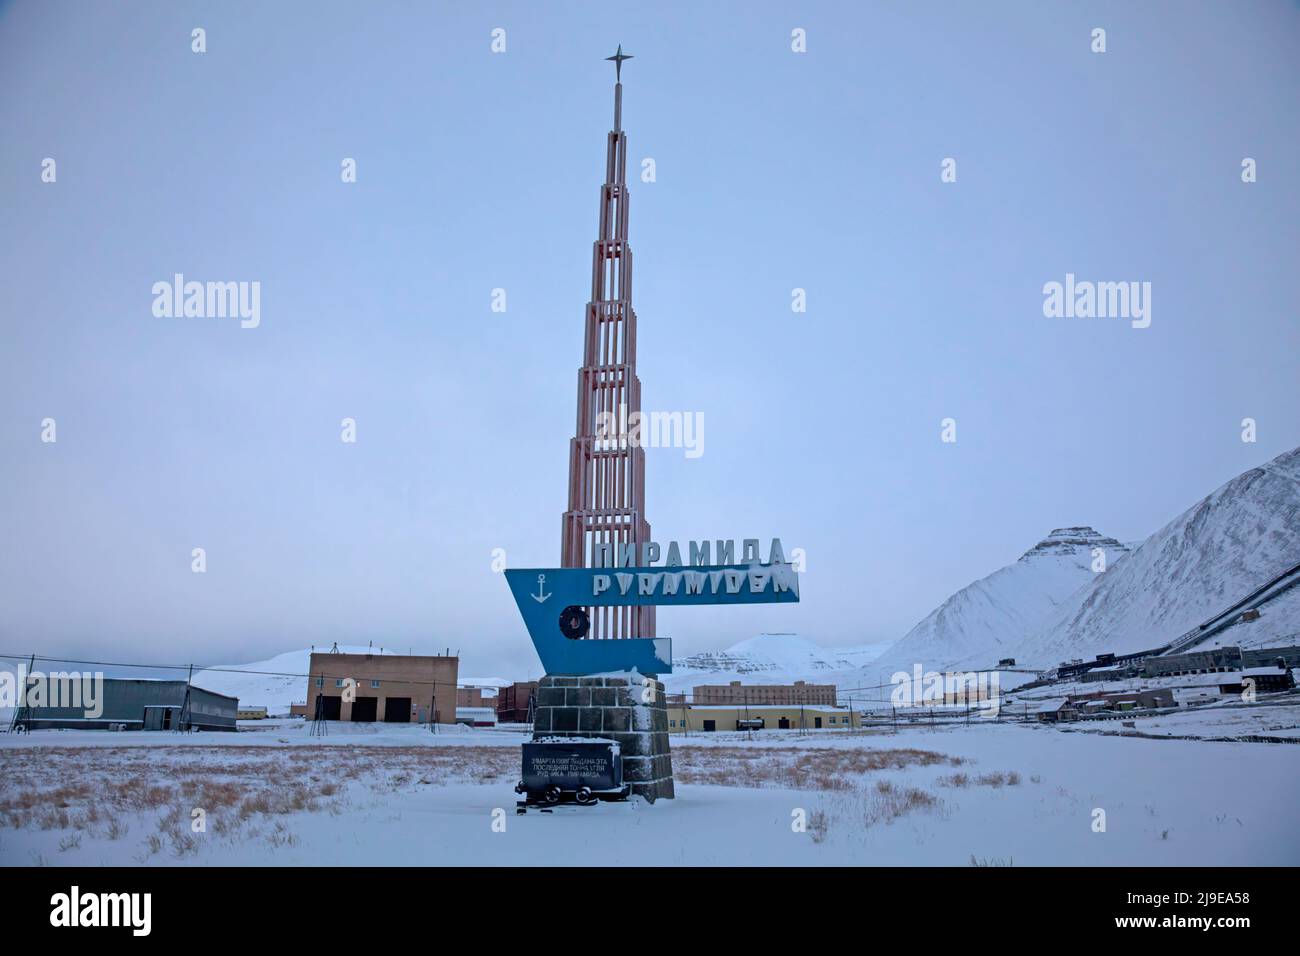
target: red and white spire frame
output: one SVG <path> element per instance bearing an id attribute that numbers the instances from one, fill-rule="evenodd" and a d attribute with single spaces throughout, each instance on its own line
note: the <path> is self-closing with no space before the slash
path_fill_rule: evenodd
<path id="1" fill-rule="evenodd" d="M 562 567 L 587 567 L 596 565 L 596 545 L 608 545 L 615 556 L 622 546 L 633 545 L 637 564 L 641 564 L 641 544 L 650 541 L 650 527 L 645 515 L 645 449 L 627 439 L 624 426 L 641 408 L 640 382 L 636 372 L 636 313 L 632 306 L 632 253 L 628 242 L 627 139 L 621 125 L 622 90 L 621 65 L 626 58 L 619 47 L 615 61 L 614 123 L 607 140 L 606 177 L 601 189 L 599 234 L 593 249 L 591 299 L 586 308 L 583 366 L 579 369 L 575 437 L 571 440 L 568 507 L 562 518 Z M 587 639 L 647 638 L 656 636 L 654 606 L 588 608 L 592 623 Z"/>

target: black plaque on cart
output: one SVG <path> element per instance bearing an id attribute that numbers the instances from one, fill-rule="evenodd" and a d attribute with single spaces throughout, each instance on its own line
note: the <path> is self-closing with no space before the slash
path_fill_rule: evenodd
<path id="1" fill-rule="evenodd" d="M 529 803 L 554 804 L 570 798 L 579 803 L 593 803 L 598 799 L 620 799 L 629 793 L 622 780 L 622 761 L 619 745 L 614 741 L 595 739 L 550 738 L 524 743 L 522 747 L 522 779 L 516 791 L 526 794 Z"/>

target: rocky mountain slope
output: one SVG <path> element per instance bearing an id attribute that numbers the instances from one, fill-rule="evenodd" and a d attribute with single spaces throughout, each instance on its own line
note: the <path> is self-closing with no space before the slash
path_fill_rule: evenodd
<path id="1" fill-rule="evenodd" d="M 876 659 L 885 649 L 886 645 L 862 645 L 827 648 L 794 634 L 762 634 L 735 644 L 723 651 L 701 653 L 681 658 L 674 662 L 674 672 L 663 679 L 670 692 L 688 692 L 694 685 L 727 683 L 736 679 L 747 683 L 781 684 L 803 679 L 810 682 L 852 686 L 860 670 Z"/>
<path id="2" fill-rule="evenodd" d="M 1058 528 L 1027 551 L 1017 561 L 958 591 L 921 621 L 871 667 L 870 672 L 910 670 L 918 662 L 928 671 L 955 667 L 987 667 L 1008 656 L 1013 656 L 1055 616 L 1075 592 L 1092 584 L 1101 575 L 1093 570 L 1094 549 L 1102 549 L 1108 574 L 1130 554 L 1128 546 L 1087 526 Z"/>
<path id="3" fill-rule="evenodd" d="M 1218 613 L 1281 572 L 1300 562 L 1300 447 L 1232 479 L 1158 530 L 1122 562 L 1113 566 L 1090 587 L 1074 595 L 1057 609 L 1035 634 L 1015 647 L 1019 656 L 1052 665 L 1062 659 L 1112 651 L 1122 653 L 1162 646 Z M 1255 646 L 1273 643 L 1300 643 L 1300 602 L 1293 591 L 1262 607 L 1260 621 L 1231 628 L 1233 643 Z"/>

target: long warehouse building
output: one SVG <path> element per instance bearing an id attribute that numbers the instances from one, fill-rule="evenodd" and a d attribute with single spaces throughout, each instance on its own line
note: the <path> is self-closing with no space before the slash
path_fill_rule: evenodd
<path id="1" fill-rule="evenodd" d="M 188 684 L 183 680 L 104 678 L 94 681 L 96 690 L 88 693 L 77 687 L 77 696 L 70 700 L 66 690 L 57 696 L 39 697 L 29 689 L 28 705 L 18 710 L 17 723 L 28 729 L 98 729 L 153 730 L 192 729 L 208 731 L 236 731 L 238 699 Z M 28 677 L 29 687 L 36 678 Z"/>

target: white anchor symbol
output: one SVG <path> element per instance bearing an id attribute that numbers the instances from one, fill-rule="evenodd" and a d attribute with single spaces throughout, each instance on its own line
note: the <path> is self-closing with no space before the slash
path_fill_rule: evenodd
<path id="1" fill-rule="evenodd" d="M 538 574 L 538 593 L 530 595 L 535 600 L 540 603 L 544 602 L 552 595 L 546 592 L 544 587 L 546 574 Z"/>

